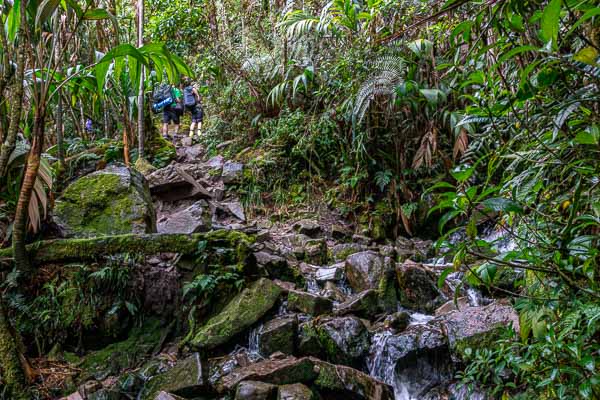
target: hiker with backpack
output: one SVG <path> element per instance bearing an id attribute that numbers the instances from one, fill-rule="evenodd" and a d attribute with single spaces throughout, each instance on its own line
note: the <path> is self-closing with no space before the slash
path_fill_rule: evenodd
<path id="1" fill-rule="evenodd" d="M 164 138 L 169 139 L 169 126 L 172 122 L 175 126 L 175 131 L 173 132 L 173 136 L 178 134 L 180 122 L 180 118 L 183 108 L 181 91 L 166 83 L 162 83 L 154 90 L 152 110 L 156 113 L 163 111 L 161 132 Z"/>
<path id="2" fill-rule="evenodd" d="M 192 81 L 188 78 L 184 79 L 183 100 L 183 104 L 186 111 L 190 112 L 191 116 L 191 122 L 189 136 L 193 139 L 196 135 L 199 139 L 199 132 L 201 128 L 203 119 L 203 110 L 200 101 L 200 96 L 196 88 L 192 86 Z"/>

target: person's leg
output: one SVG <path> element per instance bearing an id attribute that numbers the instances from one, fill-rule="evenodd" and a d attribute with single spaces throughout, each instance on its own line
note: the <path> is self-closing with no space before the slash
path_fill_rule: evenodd
<path id="1" fill-rule="evenodd" d="M 189 136 L 189 137 L 193 139 L 194 135 L 195 135 L 196 123 L 192 118 L 192 121 L 190 125 Z"/>

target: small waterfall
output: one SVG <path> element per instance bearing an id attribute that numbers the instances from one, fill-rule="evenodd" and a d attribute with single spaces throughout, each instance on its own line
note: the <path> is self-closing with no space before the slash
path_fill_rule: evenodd
<path id="1" fill-rule="evenodd" d="M 318 294 L 319 293 L 321 289 L 319 285 L 314 276 L 310 275 L 312 276 L 306 277 L 306 280 L 307 292 L 314 294 Z"/>
<path id="2" fill-rule="evenodd" d="M 250 331 L 249 337 L 248 352 L 252 355 L 260 355 L 259 346 L 260 340 L 260 336 L 263 328 L 263 324 L 261 324 L 256 327 Z"/>

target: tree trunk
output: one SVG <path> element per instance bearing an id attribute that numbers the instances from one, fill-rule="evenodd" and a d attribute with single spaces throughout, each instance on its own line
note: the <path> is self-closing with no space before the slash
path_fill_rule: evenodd
<path id="1" fill-rule="evenodd" d="M 27 392 L 27 387 L 25 375 L 21 364 L 21 360 L 17 344 L 13 335 L 9 320 L 5 310 L 4 303 L 0 297 L 0 371 L 4 384 L 8 388 L 9 398 L 21 400 L 25 400 L 30 398 Z"/>
<path id="2" fill-rule="evenodd" d="M 61 170 L 64 169 L 64 157 L 63 140 L 64 136 L 63 111 L 63 106 L 61 93 L 61 89 L 58 89 L 57 96 L 56 116 L 55 117 L 56 130 L 57 150 L 58 159 Z M 55 17 L 54 26 L 54 47 L 59 49 L 62 48 L 60 18 L 60 14 L 57 10 Z M 56 71 L 60 76 L 62 73 L 61 51 L 55 51 L 55 62 L 57 67 Z"/>
<path id="3" fill-rule="evenodd" d="M 44 104 L 38 104 L 35 114 L 33 132 L 33 138 L 31 148 L 28 155 L 25 171 L 17 205 L 13 227 L 13 236 L 12 245 L 14 253 L 15 264 L 18 271 L 27 271 L 31 268 L 25 245 L 26 240 L 28 211 L 34 185 L 37 178 L 43 146 L 44 139 L 45 119 L 45 113 Z"/>
<path id="4" fill-rule="evenodd" d="M 20 5 L 21 11 L 21 23 L 18 34 L 19 42 L 17 50 L 17 68 L 15 78 L 15 89 L 12 97 L 13 99 L 11 110 L 11 115 L 8 129 L 5 140 L 0 149 L 0 176 L 5 176 L 9 157 L 15 148 L 22 108 L 24 89 L 23 83 L 24 79 L 25 55 L 26 37 L 25 33 L 26 19 L 26 1 L 21 1 Z"/>
<path id="5" fill-rule="evenodd" d="M 145 142 L 144 127 L 144 87 L 145 69 L 142 65 L 138 96 L 138 101 L 137 108 L 138 114 L 137 119 L 138 141 L 138 158 L 144 158 L 144 146 Z M 144 0 L 138 0 L 137 6 L 138 20 L 138 32 L 137 43 L 138 47 L 143 47 L 144 15 Z"/>
<path id="6" fill-rule="evenodd" d="M 247 235 L 240 232 L 225 230 L 218 230 L 205 233 L 187 234 L 128 234 L 82 239 L 60 239 L 38 242 L 26 246 L 33 262 L 40 264 L 52 262 L 64 262 L 74 260 L 89 260 L 108 255 L 128 253 L 149 255 L 164 252 L 172 252 L 184 254 L 193 254 L 197 251 L 199 243 L 205 242 L 207 249 L 223 247 L 236 249 L 236 255 L 239 262 L 246 260 L 252 254 L 250 250 L 251 238 Z M 0 270 L 10 270 L 10 262 L 14 252 L 10 249 L 0 249 Z"/>

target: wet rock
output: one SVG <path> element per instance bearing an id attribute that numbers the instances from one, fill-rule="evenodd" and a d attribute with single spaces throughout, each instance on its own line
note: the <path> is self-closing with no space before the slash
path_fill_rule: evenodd
<path id="1" fill-rule="evenodd" d="M 333 257 L 335 261 L 344 261 L 349 256 L 353 254 L 361 252 L 366 250 L 367 246 L 362 245 L 355 243 L 341 243 L 343 244 L 338 244 L 333 247 L 331 251 Z"/>
<path id="2" fill-rule="evenodd" d="M 281 288 L 282 292 L 282 294 L 286 294 L 287 295 L 290 290 L 294 290 L 296 289 L 296 285 L 292 282 L 284 281 L 276 279 L 272 281 Z"/>
<path id="3" fill-rule="evenodd" d="M 326 356 L 327 361 L 337 364 L 342 364 L 356 367 L 360 367 L 363 357 L 368 353 L 370 343 L 369 338 L 369 334 L 363 322 L 355 316 L 348 316 L 346 317 L 333 317 L 321 319 L 315 324 L 314 328 L 324 355 Z"/>
<path id="4" fill-rule="evenodd" d="M 372 375 L 384 379 L 388 382 L 394 381 L 397 373 L 397 366 L 415 365 L 416 361 L 427 356 L 438 356 L 446 361 L 448 360 L 448 344 L 441 325 L 436 320 L 430 323 L 415 325 L 411 325 L 401 333 L 393 334 L 388 331 L 375 334 L 372 338 L 372 342 L 369 359 L 369 369 Z"/>
<path id="5" fill-rule="evenodd" d="M 313 238 L 320 234 L 322 230 L 320 226 L 317 221 L 306 219 L 298 221 L 292 227 L 299 233 Z"/>
<path id="6" fill-rule="evenodd" d="M 64 237 L 91 237 L 131 233 L 151 233 L 156 232 L 156 215 L 146 180 L 139 172 L 124 166 L 115 165 L 80 178 L 66 188 L 61 197 L 56 201 L 53 220 Z"/>
<path id="7" fill-rule="evenodd" d="M 224 394 L 230 392 L 242 381 L 251 380 L 265 382 L 277 385 L 283 385 L 296 383 L 313 384 L 318 387 L 329 392 L 333 392 L 337 396 L 352 392 L 354 396 L 371 400 L 393 400 L 393 393 L 390 387 L 362 372 L 349 367 L 331 364 L 312 357 L 297 358 L 289 357 L 284 359 L 272 360 L 265 360 L 237 370 L 218 380 L 215 387 L 219 393 Z"/>
<path id="8" fill-rule="evenodd" d="M 195 396 L 203 394 L 206 390 L 206 383 L 203 382 L 201 361 L 198 353 L 195 353 L 189 357 L 179 361 L 169 370 L 153 377 L 147 382 L 138 398 L 141 400 L 154 400 L 158 394 L 162 391 L 183 396 Z"/>
<path id="9" fill-rule="evenodd" d="M 167 217 L 165 217 L 158 222 L 158 233 L 183 233 L 187 234 L 210 231 L 211 227 L 211 217 L 207 203 L 203 199 L 194 203 L 188 207 Z"/>
<path id="10" fill-rule="evenodd" d="M 336 313 L 340 315 L 354 314 L 369 319 L 374 318 L 378 310 L 378 294 L 376 290 L 372 289 L 369 289 L 354 295 L 350 298 L 338 306 Z"/>
<path id="11" fill-rule="evenodd" d="M 277 318 L 264 324 L 259 334 L 259 350 L 260 354 L 267 357 L 276 352 L 281 352 L 285 354 L 292 355 L 295 350 L 295 345 L 298 327 L 298 320 L 296 315 Z"/>
<path id="12" fill-rule="evenodd" d="M 275 385 L 263 382 L 257 381 L 242 381 L 237 387 L 235 396 L 235 400 L 273 400 L 275 399 L 277 387 Z"/>
<path id="13" fill-rule="evenodd" d="M 457 310 L 461 310 L 466 307 L 469 307 L 469 299 L 466 297 L 461 297 L 455 300 L 457 301 L 452 300 L 448 301 L 439 307 L 435 311 L 435 315 L 438 316 L 444 315 Z"/>
<path id="14" fill-rule="evenodd" d="M 520 328 L 518 315 L 512 306 L 498 303 L 493 303 L 489 305 L 481 307 L 467 307 L 451 312 L 443 317 L 443 324 L 447 334 L 450 347 L 456 354 L 462 355 L 466 348 L 484 348 L 493 346 L 493 340 L 498 337 L 501 330 L 510 327 L 518 333 Z"/>
<path id="15" fill-rule="evenodd" d="M 213 192 L 207 189 L 209 186 L 214 187 L 214 183 L 207 182 L 208 172 L 207 168 L 199 164 L 171 164 L 154 172 L 147 177 L 150 190 L 153 196 L 165 201 L 171 202 L 186 199 L 210 199 L 215 197 Z"/>
<path id="16" fill-rule="evenodd" d="M 253 283 L 252 285 L 245 289 L 232 300 L 228 304 L 220 313 L 213 317 L 195 333 L 191 342 L 191 346 L 207 349 L 211 349 L 222 345 L 254 324 L 274 306 L 278 299 L 281 293 L 281 288 L 269 280 L 263 278 Z"/>
<path id="17" fill-rule="evenodd" d="M 434 278 L 420 265 L 409 260 L 401 264 L 397 264 L 396 271 L 398 282 L 399 299 L 402 306 L 415 310 L 427 313 L 431 313 L 444 301 L 443 297 L 437 287 Z"/>
<path id="18" fill-rule="evenodd" d="M 411 318 L 407 312 L 401 311 L 387 316 L 383 322 L 384 327 L 396 333 L 402 332 L 409 326 Z"/>
<path id="19" fill-rule="evenodd" d="M 346 301 L 348 297 L 344 293 L 335 283 L 331 281 L 327 281 L 324 286 L 324 290 L 320 293 L 325 297 L 332 300 L 340 303 Z"/>
<path id="20" fill-rule="evenodd" d="M 335 281 L 342 280 L 344 273 L 344 263 L 339 263 L 325 268 L 320 268 L 316 271 L 315 276 L 317 282 Z"/>
<path id="21" fill-rule="evenodd" d="M 385 273 L 384 258 L 375 252 L 373 251 L 365 251 L 353 254 L 346 259 L 345 266 L 345 270 L 348 282 L 353 289 L 358 292 L 369 289 L 374 289 L 378 288 L 379 284 Z"/>
<path id="22" fill-rule="evenodd" d="M 179 304 L 178 300 L 181 290 L 181 285 L 179 281 L 180 276 L 176 269 L 165 268 L 156 266 L 150 266 L 135 273 L 135 281 L 137 287 L 143 287 L 143 308 L 145 312 L 151 312 L 158 315 L 171 316 L 176 310 L 177 305 Z"/>
<path id="23" fill-rule="evenodd" d="M 311 389 L 305 385 L 300 383 L 295 384 L 283 385 L 279 387 L 277 400 L 310 400 L 314 399 L 314 395 Z"/>
<path id="24" fill-rule="evenodd" d="M 240 382 L 249 380 L 265 382 L 278 385 L 290 384 L 300 382 L 309 382 L 314 381 L 318 376 L 318 372 L 314 370 L 315 364 L 311 359 L 303 358 L 288 357 L 283 359 L 269 359 L 252 364 L 244 368 L 240 368 L 221 378 L 216 382 L 215 387 L 218 393 L 227 393 L 232 391 Z"/>
<path id="25" fill-rule="evenodd" d="M 288 310 L 297 311 L 315 316 L 331 312 L 333 307 L 332 301 L 324 297 L 309 293 L 296 290 L 290 290 L 288 294 Z"/>
<path id="26" fill-rule="evenodd" d="M 379 247 L 379 252 L 382 256 L 387 257 L 389 257 L 395 259 L 397 254 L 396 251 L 395 247 L 391 245 L 384 245 Z"/>
<path id="27" fill-rule="evenodd" d="M 222 178 L 224 183 L 230 183 L 234 182 L 239 181 L 242 176 L 243 170 L 243 164 L 230 161 L 228 161 L 223 164 L 222 171 Z"/>

